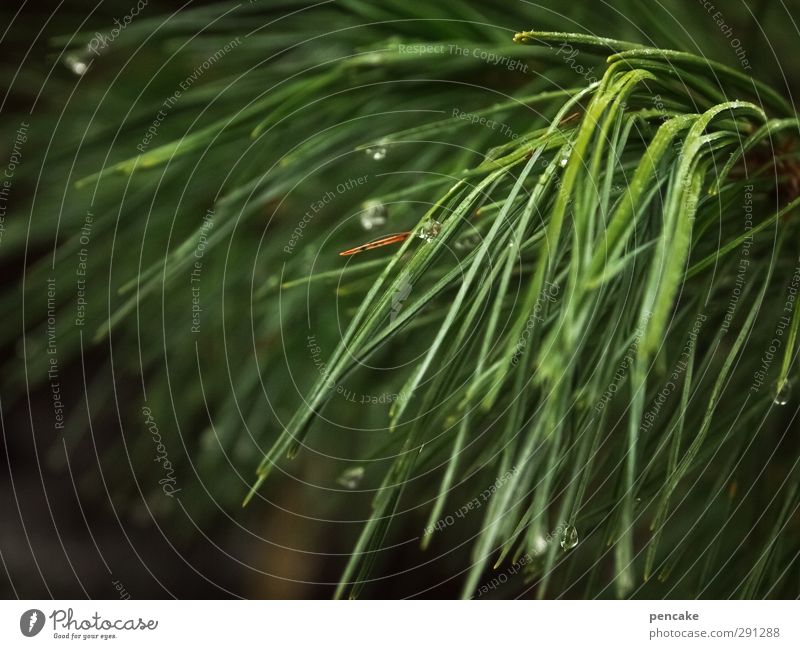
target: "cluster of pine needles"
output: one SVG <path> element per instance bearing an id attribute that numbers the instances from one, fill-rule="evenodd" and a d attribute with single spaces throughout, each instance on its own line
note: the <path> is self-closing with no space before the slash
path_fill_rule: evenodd
<path id="1" fill-rule="evenodd" d="M 106 347 L 119 357 L 84 387 L 92 403 L 145 403 L 179 431 L 171 440 L 189 508 L 199 517 L 249 501 L 249 509 L 262 507 L 297 458 L 347 447 L 348 425 L 383 432 L 360 439 L 355 450 L 381 470 L 365 521 L 342 575 L 337 596 L 359 596 L 390 569 L 392 540 L 416 528 L 423 548 L 449 556 L 463 597 L 474 597 L 497 570 L 524 564 L 515 595 L 766 597 L 796 595 L 800 584 L 800 470 L 794 413 L 800 274 L 797 115 L 781 94 L 739 70 L 695 54 L 577 33 L 497 30 L 468 3 L 456 1 L 426 17 L 397 18 L 406 10 L 349 2 L 288 17 L 269 33 L 254 8 L 231 14 L 225 6 L 192 10 L 174 30 L 195 30 L 210 50 L 241 39 L 205 82 L 185 93 L 174 114 L 196 109 L 182 132 L 170 132 L 170 114 L 148 150 L 109 161 L 108 136 L 132 152 L 152 122 L 157 92 L 147 86 L 120 123 L 109 122 L 74 139 L 84 168 L 102 169 L 74 181 L 71 155 L 49 163 L 67 171 L 68 187 L 58 197 L 61 235 L 40 226 L 26 236 L 10 228 L 4 244 L 54 247 L 26 270 L 26 283 L 37 296 L 55 268 L 72 269 L 87 206 L 94 212 L 87 326 L 69 327 L 75 296 L 59 292 L 59 355 L 65 359 Z M 205 212 L 214 223 L 203 231 L 202 330 L 190 336 L 191 295 L 187 288 Z M 338 387 L 396 395 L 385 408 L 346 410 Z M 148 459 L 152 443 L 139 439 L 108 448 L 108 463 Z M 26 329 L 45 328 L 48 305 L 37 297 L 25 307 Z M 396 244 L 341 258 L 335 253 L 397 232 Z M 489 65 L 479 51 L 530 64 L 535 75 Z M 293 236 L 305 210 L 329 189 L 335 199 Z M 117 495 L 159 500 L 158 487 L 121 484 Z M 86 406 L 81 403 L 70 418 L 71 441 L 86 433 Z M 46 357 L 42 333 L 26 347 L 28 364 Z M 132 42 L 149 27 L 143 19 L 124 36 Z M 346 191 L 332 189 L 359 175 L 369 180 Z M 454 513 L 464 511 L 468 533 L 457 534 Z M 593 79 L 574 74 L 577 59 L 593 70 Z M 323 350 L 324 364 L 313 362 L 308 340 Z M 473 55 L 451 54 L 452 42 L 473 48 Z M 83 57 L 83 50 L 66 42 L 64 52 Z"/>

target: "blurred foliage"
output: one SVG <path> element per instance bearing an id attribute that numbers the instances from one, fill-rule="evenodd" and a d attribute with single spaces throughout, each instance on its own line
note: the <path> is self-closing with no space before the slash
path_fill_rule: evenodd
<path id="1" fill-rule="evenodd" d="M 491 562 L 537 556 L 504 593 L 578 596 L 794 596 L 798 593 L 797 440 L 784 432 L 793 413 L 768 414 L 773 397 L 767 387 L 738 410 L 772 336 L 798 260 L 793 204 L 798 174 L 793 99 L 799 73 L 784 59 L 798 39 L 791 3 L 735 2 L 720 9 L 725 24 L 701 2 L 508 3 L 339 0 L 318 5 L 288 0 L 277 2 L 188 4 L 184 9 L 150 2 L 127 22 L 135 4 L 116 2 L 49 13 L 43 7 L 3 8 L 10 54 L 2 63 L 4 160 L 21 157 L 11 180 L 0 248 L 4 268 L 1 400 L 33 435 L 48 472 L 72 473 L 81 495 L 112 503 L 116 516 L 156 529 L 178 547 L 232 533 L 262 540 L 260 519 L 285 521 L 296 533 L 258 548 L 247 563 L 285 579 L 332 583 L 330 570 L 366 585 L 366 596 L 475 591 L 493 575 Z M 684 166 L 687 154 L 667 153 L 633 209 L 643 228 L 610 255 L 595 216 L 625 209 L 628 186 L 664 117 L 706 112 L 725 102 L 737 102 L 714 114 L 714 138 L 694 133 L 700 167 Z M 648 70 L 644 84 L 614 90 L 627 104 L 596 133 L 587 112 L 609 109 L 595 83 L 609 70 L 608 56 L 629 46 L 611 41 L 532 37 L 527 45 L 511 38 L 532 26 L 684 51 L 729 65 L 732 73 L 685 58 L 647 55 L 619 64 L 615 71 Z M 630 440 L 628 426 L 657 399 L 699 310 L 709 318 L 686 373 L 647 440 Z M 719 332 L 737 276 L 737 249 L 744 187 L 754 183 L 755 224 L 769 221 L 756 242 L 731 332 Z M 648 304 L 656 314 L 643 347 L 600 426 L 591 419 L 591 406 L 613 380 Z M 524 363 L 506 362 L 547 281 L 569 288 L 524 353 Z M 412 236 L 403 245 L 344 259 L 336 253 L 380 236 L 429 228 L 434 217 L 443 223 L 431 246 Z M 420 535 L 502 479 L 486 507 L 427 539 L 428 554 L 407 549 Z M 554 184 L 562 170 L 585 217 L 554 231 L 552 214 L 567 213 Z M 274 567 L 267 556 L 274 542 L 300 557 L 327 553 L 326 568 Z M 154 425 L 167 452 L 179 498 L 164 496 L 165 462 L 154 462 Z M 562 554 L 561 544 L 539 540 L 575 527 L 580 550 Z M 770 382 L 794 375 L 794 344 L 774 365 Z M 752 149 L 716 188 L 722 168 L 753 134 Z M 239 508 L 259 466 L 266 482 L 246 511 Z M 65 405 L 65 429 L 53 426 L 53 383 Z M 554 179 L 533 205 L 538 161 Z M 384 320 L 405 280 L 410 283 L 396 319 Z M 666 224 L 681 222 L 695 208 L 694 234 Z M 658 289 L 664 261 L 675 292 Z M 296 461 L 282 458 L 311 429 Z M 688 121 L 673 137 L 691 148 Z M 301 486 L 315 495 L 285 503 Z M 503 127 L 472 124 L 473 114 Z M 321 390 L 332 375 L 341 390 Z M 233 571 L 249 571 L 225 555 Z M 463 416 L 481 402 L 480 416 Z"/>

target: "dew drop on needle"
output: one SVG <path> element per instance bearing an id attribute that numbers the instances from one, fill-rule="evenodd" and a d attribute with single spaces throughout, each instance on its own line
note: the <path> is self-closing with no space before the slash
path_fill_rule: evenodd
<path id="1" fill-rule="evenodd" d="M 365 203 L 364 208 L 360 216 L 360 222 L 364 230 L 371 230 L 386 223 L 387 217 L 387 211 L 386 206 L 379 201 L 372 200 Z"/>
<path id="2" fill-rule="evenodd" d="M 88 68 L 87 64 L 83 61 L 74 56 L 68 56 L 64 61 L 67 67 L 76 75 L 81 76 L 85 73 Z"/>
<path id="3" fill-rule="evenodd" d="M 562 149 L 560 155 L 560 159 L 559 163 L 561 167 L 565 167 L 568 163 L 572 151 L 571 147 Z"/>
<path id="4" fill-rule="evenodd" d="M 356 489 L 363 479 L 365 472 L 364 468 L 360 466 L 356 466 L 343 471 L 337 479 L 337 483 L 341 486 L 347 489 Z"/>
<path id="5" fill-rule="evenodd" d="M 431 242 L 440 234 L 442 225 L 439 221 L 432 219 L 427 219 L 422 225 L 417 235 L 421 239 L 427 242 Z"/>
<path id="6" fill-rule="evenodd" d="M 579 541 L 577 529 L 571 525 L 567 525 L 564 530 L 560 541 L 560 545 L 563 550 L 568 551 L 576 547 Z"/>
<path id="7" fill-rule="evenodd" d="M 386 156 L 387 151 L 385 146 L 378 146 L 376 147 L 371 147 L 366 149 L 366 154 L 373 160 L 378 161 L 383 160 Z"/>
<path id="8" fill-rule="evenodd" d="M 780 382 L 776 382 L 773 387 L 773 402 L 777 405 L 786 405 L 790 400 L 792 389 L 792 382 L 787 378 Z"/>

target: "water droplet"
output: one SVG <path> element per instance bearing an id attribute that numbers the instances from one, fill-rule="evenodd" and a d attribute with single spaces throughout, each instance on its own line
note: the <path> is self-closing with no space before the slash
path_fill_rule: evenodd
<path id="1" fill-rule="evenodd" d="M 561 150 L 559 163 L 561 167 L 565 167 L 568 163 L 572 152 L 572 146 L 568 145 Z"/>
<path id="2" fill-rule="evenodd" d="M 366 149 L 366 154 L 374 160 L 377 161 L 383 160 L 386 156 L 387 151 L 385 146 L 378 146 L 376 147 L 371 147 Z"/>
<path id="3" fill-rule="evenodd" d="M 788 378 L 783 380 L 780 384 L 776 383 L 773 387 L 774 403 L 777 405 L 786 405 L 789 401 L 791 396 L 792 386 L 791 382 Z"/>
<path id="4" fill-rule="evenodd" d="M 342 472 L 337 479 L 337 483 L 347 489 L 355 489 L 358 487 L 364 476 L 365 472 L 364 468 L 360 466 L 356 466 Z"/>
<path id="5" fill-rule="evenodd" d="M 563 550 L 568 551 L 576 547 L 579 541 L 577 529 L 571 525 L 567 525 L 564 530 L 560 541 L 560 545 Z"/>
<path id="6" fill-rule="evenodd" d="M 74 56 L 67 56 L 64 61 L 67 67 L 75 74 L 80 76 L 84 74 L 88 68 L 87 64 L 83 61 Z"/>
<path id="7" fill-rule="evenodd" d="M 442 224 L 438 221 L 434 219 L 427 219 L 423 224 L 417 234 L 417 236 L 427 242 L 433 241 L 439 234 L 441 230 Z"/>
<path id="8" fill-rule="evenodd" d="M 364 230 L 371 230 L 382 225 L 386 222 L 387 211 L 386 206 L 378 201 L 368 201 L 364 204 L 364 208 L 360 216 L 360 222 Z"/>

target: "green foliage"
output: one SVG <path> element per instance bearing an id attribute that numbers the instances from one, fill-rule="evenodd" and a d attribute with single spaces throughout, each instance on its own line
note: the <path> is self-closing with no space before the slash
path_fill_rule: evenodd
<path id="1" fill-rule="evenodd" d="M 386 565 L 397 526 L 431 552 L 452 553 L 465 598 L 479 594 L 493 567 L 524 564 L 528 591 L 539 596 L 774 596 L 797 593 L 797 441 L 787 438 L 775 403 L 796 374 L 798 261 L 796 115 L 782 93 L 736 69 L 694 54 L 636 44 L 645 33 L 670 46 L 692 48 L 692 40 L 668 41 L 662 18 L 636 3 L 639 33 L 616 34 L 612 15 L 592 11 L 591 29 L 627 40 L 564 32 L 517 30 L 525 23 L 575 31 L 555 14 L 532 19 L 527 5 L 507 12 L 458 0 L 443 5 L 345 0 L 309 11 L 300 2 L 283 2 L 267 22 L 258 6 L 219 4 L 186 12 L 171 22 L 136 21 L 108 53 L 91 61 L 86 75 L 102 72 L 107 59 L 140 67 L 153 54 L 136 49 L 152 37 L 179 65 L 159 68 L 108 107 L 91 84 L 64 111 L 83 126 L 64 136 L 41 168 L 65 184 L 30 200 L 31 222 L 9 222 L 2 246 L 28 256 L 23 285 L 26 364 L 5 368 L 3 391 L 46 379 L 48 305 L 41 288 L 56 275 L 58 357 L 64 365 L 94 346 L 109 369 L 85 377 L 87 399 L 123 412 L 123 444 L 109 444 L 107 461 L 136 467 L 149 461 L 153 442 L 142 436 L 141 405 L 158 414 L 181 476 L 182 503 L 199 521 L 234 509 L 246 494 L 250 508 L 265 508 L 283 473 L 320 474 L 319 488 L 349 464 L 335 458 L 361 456 L 380 479 L 336 596 L 358 596 Z M 344 259 L 335 253 L 370 240 L 358 218 L 376 204 L 390 215 L 378 235 L 411 231 L 404 244 Z M 137 467 L 137 481 L 114 480 L 114 497 L 126 502 L 140 492 L 153 505 L 179 511 Z M 89 300 L 80 325 L 76 322 L 75 262 L 87 246 Z M 183 51 L 214 52 L 240 40 L 170 105 L 163 104 L 206 58 Z M 76 402 L 65 438 L 75 446 L 86 433 L 86 403 Z M 345 395 L 389 395 L 390 407 L 352 407 Z M 0 331 L 7 345 L 18 337 L 19 316 L 11 316 Z M 19 314 L 20 292 L 2 294 L 7 313 Z M 36 133 L 59 132 L 54 112 L 37 124 Z M 87 211 L 92 213 L 90 246 L 80 241 Z M 332 492 L 322 511 L 339 511 L 344 500 Z M 306 469 L 286 459 L 311 455 Z M 65 56 L 84 56 L 70 39 Z"/>

